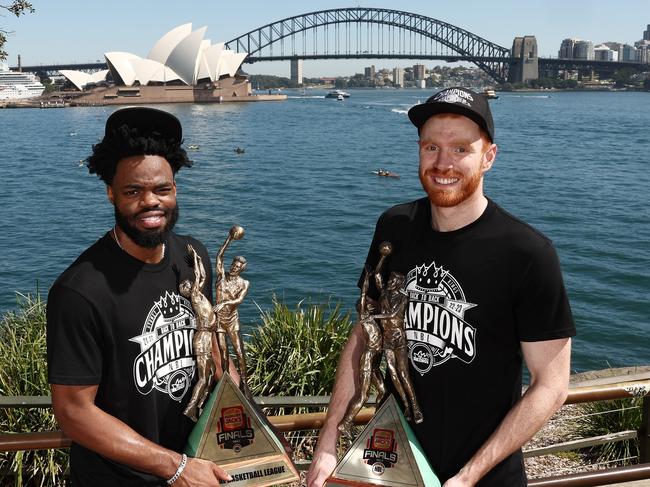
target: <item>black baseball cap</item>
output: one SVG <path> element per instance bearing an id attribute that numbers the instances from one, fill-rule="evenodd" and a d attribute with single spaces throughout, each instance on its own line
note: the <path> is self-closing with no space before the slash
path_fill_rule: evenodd
<path id="1" fill-rule="evenodd" d="M 110 115 L 106 123 L 105 132 L 105 136 L 109 136 L 112 132 L 123 125 L 126 125 L 131 128 L 137 128 L 144 134 L 159 133 L 162 138 L 179 142 L 182 140 L 182 129 L 181 124 L 177 117 L 165 111 L 147 107 L 128 107 L 116 111 Z"/>
<path id="2" fill-rule="evenodd" d="M 420 130 L 421 128 L 431 116 L 443 113 L 450 113 L 462 115 L 476 122 L 488 135 L 492 143 L 494 140 L 494 124 L 487 98 L 483 95 L 462 87 L 452 87 L 440 91 L 429 98 L 425 103 L 419 104 L 411 108 L 408 112 L 409 119 Z"/>

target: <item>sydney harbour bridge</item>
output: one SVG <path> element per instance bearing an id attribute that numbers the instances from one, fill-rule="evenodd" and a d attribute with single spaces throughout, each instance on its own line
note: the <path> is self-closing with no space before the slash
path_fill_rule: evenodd
<path id="1" fill-rule="evenodd" d="M 299 15 L 273 22 L 241 35 L 224 44 L 230 50 L 249 53 L 244 63 L 275 61 L 325 59 L 383 59 L 440 60 L 450 62 L 464 61 L 475 64 L 498 83 L 513 82 L 555 75 L 560 70 L 574 70 L 583 73 L 598 72 L 601 76 L 611 74 L 624 67 L 640 68 L 648 66 L 640 63 L 569 59 L 543 58 L 537 56 L 536 40 L 532 36 L 514 38 L 512 47 L 501 46 L 459 27 L 424 15 L 389 9 L 353 7 L 317 11 Z M 61 66 L 23 66 L 23 70 L 48 75 L 62 69 L 97 70 L 106 68 L 104 62 Z"/>

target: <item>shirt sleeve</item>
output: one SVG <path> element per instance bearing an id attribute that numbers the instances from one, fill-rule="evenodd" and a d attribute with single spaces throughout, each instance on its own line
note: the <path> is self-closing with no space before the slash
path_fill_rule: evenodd
<path id="1" fill-rule="evenodd" d="M 48 380 L 51 384 L 74 385 L 92 385 L 99 384 L 102 376 L 103 354 L 103 339 L 98 318 L 94 309 L 88 301 L 75 291 L 60 285 L 55 285 L 49 293 L 47 308 L 47 346 Z"/>
<path id="2" fill-rule="evenodd" d="M 556 251 L 550 242 L 546 242 L 544 246 L 534 255 L 523 278 L 521 285 L 518 290 L 514 309 L 518 336 L 520 341 L 532 342 L 571 337 L 576 334 L 571 310 L 563 280 L 559 261 Z"/>

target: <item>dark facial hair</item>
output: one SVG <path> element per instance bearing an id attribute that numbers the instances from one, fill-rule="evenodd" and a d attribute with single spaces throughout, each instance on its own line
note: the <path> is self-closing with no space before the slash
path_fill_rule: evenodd
<path id="1" fill-rule="evenodd" d="M 177 204 L 173 209 L 164 210 L 165 216 L 167 222 L 165 226 L 162 230 L 140 230 L 131 224 L 128 217 L 119 212 L 118 208 L 114 204 L 114 211 L 116 223 L 125 234 L 139 246 L 146 248 L 153 248 L 161 244 L 166 240 L 167 236 L 177 222 L 179 214 L 179 209 Z M 147 209 L 142 212 L 150 211 Z M 138 215 L 133 216 L 137 217 Z"/>

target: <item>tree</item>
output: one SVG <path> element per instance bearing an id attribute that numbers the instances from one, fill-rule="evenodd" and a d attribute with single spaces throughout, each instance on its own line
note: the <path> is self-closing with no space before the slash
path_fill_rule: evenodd
<path id="1" fill-rule="evenodd" d="M 26 13 L 27 12 L 32 13 L 36 10 L 32 6 L 30 2 L 23 0 L 13 0 L 9 5 L 0 4 L 0 9 L 4 9 L 17 17 Z M 6 31 L 0 28 L 0 60 L 5 60 L 7 56 L 7 52 L 3 50 L 3 47 L 6 42 L 7 38 L 6 36 L 13 32 Z"/>

